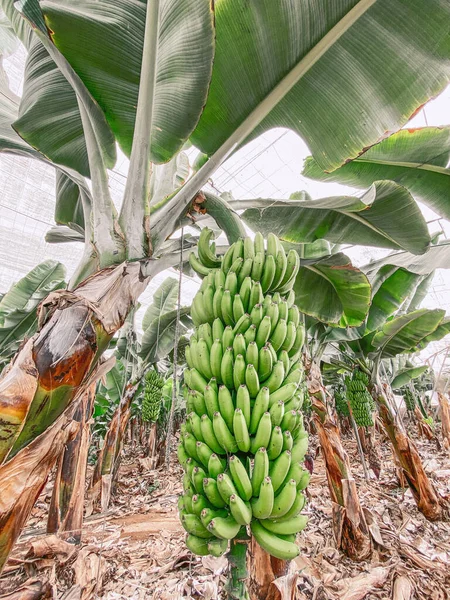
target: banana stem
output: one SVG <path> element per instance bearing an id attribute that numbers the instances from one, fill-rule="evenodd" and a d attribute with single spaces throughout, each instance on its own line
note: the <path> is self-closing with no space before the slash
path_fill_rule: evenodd
<path id="1" fill-rule="evenodd" d="M 249 538 L 244 528 L 242 528 L 240 533 L 230 542 L 230 549 L 227 555 L 229 566 L 229 570 L 227 588 L 228 600 L 249 600 L 249 596 L 247 588 L 248 571 L 247 570 L 247 549 Z"/>

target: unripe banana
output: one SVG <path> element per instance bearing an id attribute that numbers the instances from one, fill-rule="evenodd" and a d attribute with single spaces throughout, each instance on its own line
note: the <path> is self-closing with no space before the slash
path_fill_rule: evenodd
<path id="1" fill-rule="evenodd" d="M 283 451 L 277 459 L 270 464 L 269 469 L 269 476 L 271 477 L 274 490 L 275 495 L 283 483 L 289 470 L 291 462 L 291 451 Z"/>
<path id="2" fill-rule="evenodd" d="M 238 354 L 236 358 L 234 365 L 233 375 L 234 387 L 237 391 L 241 385 L 245 383 L 246 371 L 246 362 L 242 354 Z"/>
<path id="3" fill-rule="evenodd" d="M 222 319 L 224 318 L 222 312 L 222 302 L 224 291 L 224 286 L 219 286 L 221 287 L 217 288 L 214 294 L 213 299 L 213 311 L 215 319 Z"/>
<path id="4" fill-rule="evenodd" d="M 208 508 L 204 508 L 200 514 L 200 520 L 206 529 L 208 525 L 213 518 L 222 517 L 227 517 L 229 513 L 227 509 L 221 508 L 223 509 L 214 508 L 212 509 Z"/>
<path id="5" fill-rule="evenodd" d="M 267 448 L 270 440 L 272 427 L 271 422 L 270 414 L 266 411 L 261 418 L 257 429 L 255 437 L 251 441 L 251 451 L 254 455 L 259 448 L 263 447 Z"/>
<path id="6" fill-rule="evenodd" d="M 185 539 L 185 543 L 187 547 L 193 554 L 201 556 L 205 556 L 210 553 L 208 545 L 208 540 L 204 539 L 188 533 Z"/>
<path id="7" fill-rule="evenodd" d="M 191 404 L 193 405 L 195 413 L 200 417 L 207 412 L 204 397 L 201 393 L 195 390 L 191 390 L 189 394 L 191 400 Z"/>
<path id="8" fill-rule="evenodd" d="M 270 255 L 268 255 L 265 260 L 263 271 L 261 279 L 261 285 L 263 293 L 268 292 L 273 282 L 275 276 L 276 270 L 276 265 L 274 257 Z"/>
<path id="9" fill-rule="evenodd" d="M 208 468 L 209 461 L 210 457 L 213 453 L 213 450 L 206 444 L 198 440 L 196 444 L 197 455 L 200 461 L 205 468 Z M 199 420 L 199 426 L 201 421 Z"/>
<path id="10" fill-rule="evenodd" d="M 251 276 L 253 265 L 253 259 L 249 258 L 245 259 L 237 279 L 238 288 L 242 288 L 243 283 L 247 278 L 251 283 Z M 249 291 L 250 293 L 250 289 L 249 287 Z"/>
<path id="11" fill-rule="evenodd" d="M 280 319 L 277 324 L 275 329 L 271 335 L 269 340 L 273 347 L 276 352 L 280 350 L 285 340 L 287 332 L 287 324 L 285 320 Z"/>
<path id="12" fill-rule="evenodd" d="M 235 272 L 230 271 L 227 275 L 225 280 L 224 289 L 226 292 L 227 290 L 230 292 L 231 298 L 234 298 L 234 296 L 237 292 L 238 290 L 238 280 L 237 276 Z"/>
<path id="13" fill-rule="evenodd" d="M 215 412 L 219 411 L 218 395 L 215 390 L 214 387 L 208 384 L 205 389 L 204 395 L 204 399 L 206 410 L 207 415 L 212 419 Z"/>
<path id="14" fill-rule="evenodd" d="M 212 268 L 216 268 L 221 266 L 221 259 L 216 256 L 212 251 L 210 246 L 210 242 L 214 240 L 214 231 L 204 226 L 200 234 L 197 249 L 198 247 L 199 260 L 207 267 Z"/>
<path id="15" fill-rule="evenodd" d="M 229 504 L 229 500 L 230 496 L 237 493 L 237 491 L 232 480 L 227 473 L 223 472 L 217 476 L 217 487 L 222 498 L 226 504 Z"/>
<path id="16" fill-rule="evenodd" d="M 255 254 L 259 252 L 265 253 L 265 250 L 264 239 L 261 233 L 257 232 L 255 235 L 254 240 L 254 246 Z"/>
<path id="17" fill-rule="evenodd" d="M 287 303 L 285 299 L 283 299 L 279 302 L 278 306 L 279 310 L 279 319 L 284 319 L 287 323 L 288 321 L 288 311 L 289 311 Z"/>
<path id="18" fill-rule="evenodd" d="M 299 365 L 297 369 L 291 370 L 287 376 L 284 381 L 284 386 L 290 383 L 294 383 L 298 385 L 301 381 L 303 377 L 303 370 Z"/>
<path id="19" fill-rule="evenodd" d="M 233 517 L 238 524 L 242 525 L 246 525 L 250 523 L 252 518 L 252 510 L 249 503 L 245 503 L 238 495 L 233 494 L 229 500 L 230 510 Z"/>
<path id="20" fill-rule="evenodd" d="M 275 534 L 266 530 L 259 521 L 253 521 L 251 524 L 251 530 L 253 535 L 260 546 L 267 552 L 273 556 L 281 560 L 291 560 L 297 557 L 299 553 L 299 549 L 297 545 L 282 539 Z"/>
<path id="21" fill-rule="evenodd" d="M 221 366 L 221 378 L 225 386 L 229 389 L 233 389 L 234 385 L 233 372 L 233 347 L 229 347 L 224 351 Z"/>
<path id="22" fill-rule="evenodd" d="M 280 427 L 276 426 L 272 431 L 271 437 L 267 451 L 268 456 L 270 460 L 274 460 L 280 455 L 283 448 L 283 436 L 282 431 Z"/>
<path id="23" fill-rule="evenodd" d="M 257 345 L 256 342 L 253 342 L 249 343 L 246 349 L 245 358 L 247 364 L 253 364 L 256 370 L 258 371 L 259 359 L 259 350 Z"/>
<path id="24" fill-rule="evenodd" d="M 282 361 L 277 361 L 274 366 L 271 374 L 268 379 L 263 383 L 269 390 L 271 394 L 280 388 L 283 383 L 285 374 L 284 367 Z"/>
<path id="25" fill-rule="evenodd" d="M 213 341 L 217 339 L 222 340 L 222 338 L 224 331 L 224 326 L 222 320 L 223 319 L 216 318 L 218 319 L 215 319 L 212 325 L 212 341 Z"/>
<path id="26" fill-rule="evenodd" d="M 302 462 L 308 448 L 308 436 L 304 437 L 300 437 L 296 439 L 293 446 L 291 451 L 292 455 L 292 460 L 296 462 Z"/>
<path id="27" fill-rule="evenodd" d="M 225 349 L 233 346 L 234 337 L 233 328 L 230 326 L 226 326 L 222 337 L 222 348 Z"/>
<path id="28" fill-rule="evenodd" d="M 261 521 L 262 526 L 269 531 L 278 535 L 283 535 L 296 534 L 304 529 L 308 521 L 308 517 L 304 515 L 293 517 L 288 520 L 278 521 L 270 519 Z"/>
<path id="29" fill-rule="evenodd" d="M 223 293 L 221 303 L 221 308 L 222 316 L 224 321 L 227 326 L 234 326 L 233 304 L 232 297 L 230 290 L 225 290 Z"/>
<path id="30" fill-rule="evenodd" d="M 243 265 L 243 258 L 239 257 L 233 263 L 230 268 L 230 271 L 228 272 L 235 272 L 237 277 Z"/>
<path id="31" fill-rule="evenodd" d="M 215 320 L 213 305 L 214 292 L 214 288 L 211 286 L 207 286 L 203 293 L 203 303 L 205 311 L 205 317 L 204 321 L 211 323 Z"/>
<path id="32" fill-rule="evenodd" d="M 212 453 L 209 459 L 207 469 L 208 467 L 208 472 L 209 476 L 216 479 L 219 474 L 224 472 L 226 467 L 226 462 L 220 459 L 216 453 Z"/>
<path id="33" fill-rule="evenodd" d="M 264 297 L 262 304 L 264 312 L 265 313 L 270 305 L 272 304 L 273 300 L 273 299 L 272 295 L 268 294 L 267 293 Z"/>
<path id="34" fill-rule="evenodd" d="M 298 308 L 294 303 L 288 310 L 288 319 L 287 317 L 288 322 L 291 321 L 294 323 L 295 327 L 299 326 L 300 320 L 300 313 Z"/>
<path id="35" fill-rule="evenodd" d="M 192 510 L 193 514 L 197 515 L 200 519 L 200 515 L 203 509 L 208 508 L 212 509 L 212 506 L 203 494 L 195 494 L 191 500 Z"/>
<path id="36" fill-rule="evenodd" d="M 251 414 L 249 431 L 251 434 L 255 434 L 258 428 L 261 419 L 264 413 L 266 413 L 269 407 L 269 391 L 267 387 L 262 387 L 258 393 L 256 397 L 254 405 Z"/>
<path id="37" fill-rule="evenodd" d="M 244 338 L 247 346 L 248 345 L 255 341 L 257 329 L 255 325 L 251 324 L 248 328 L 244 334 Z"/>
<path id="38" fill-rule="evenodd" d="M 258 498 L 253 498 L 251 502 L 251 508 L 254 516 L 259 519 L 265 519 L 269 517 L 273 509 L 274 497 L 273 485 L 270 477 L 265 477 L 260 486 Z"/>
<path id="39" fill-rule="evenodd" d="M 202 494 L 203 492 L 203 480 L 206 476 L 206 474 L 205 470 L 201 467 L 195 467 L 192 473 L 192 482 L 197 493 L 198 494 Z"/>
<path id="40" fill-rule="evenodd" d="M 306 489 L 310 481 L 310 479 L 311 475 L 310 475 L 309 471 L 304 471 L 302 477 L 297 486 L 297 489 L 301 491 L 302 490 Z"/>
<path id="41" fill-rule="evenodd" d="M 216 269 L 214 272 L 214 286 L 216 290 L 221 287 L 225 287 L 225 273 L 220 269 Z"/>
<path id="42" fill-rule="evenodd" d="M 297 485 L 295 480 L 291 478 L 283 487 L 279 495 L 275 496 L 273 508 L 271 513 L 270 518 L 276 519 L 281 517 L 285 515 L 291 508 L 296 498 L 297 492 Z"/>
<path id="43" fill-rule="evenodd" d="M 190 384 L 188 383 L 189 387 L 193 390 L 195 390 L 201 394 L 203 394 L 205 388 L 208 382 L 206 380 L 198 371 L 196 368 L 190 370 Z"/>
<path id="44" fill-rule="evenodd" d="M 240 408 L 236 408 L 234 414 L 233 425 L 233 429 L 236 442 L 238 447 L 240 451 L 244 452 L 248 452 L 250 449 L 250 438 L 244 415 Z"/>
<path id="45" fill-rule="evenodd" d="M 225 421 L 218 411 L 214 416 L 213 421 L 213 425 L 214 433 L 218 441 L 222 448 L 228 452 L 233 453 L 237 452 L 238 448 L 235 440 L 232 434 L 228 428 Z"/>
<path id="46" fill-rule="evenodd" d="M 185 352 L 186 362 L 189 368 L 192 368 L 194 365 L 192 360 L 190 344 L 185 347 Z"/>
<path id="47" fill-rule="evenodd" d="M 272 233 L 269 233 L 267 237 L 267 246 L 266 255 L 271 255 L 276 259 L 279 249 L 279 241 L 277 237 Z"/>
<path id="48" fill-rule="evenodd" d="M 251 324 L 251 318 L 249 314 L 245 313 L 239 320 L 236 324 L 233 330 L 234 335 L 238 335 L 240 333 L 245 333 L 245 332 Z"/>
<path id="49" fill-rule="evenodd" d="M 234 243 L 233 259 L 233 263 L 238 259 L 243 257 L 243 251 L 244 249 L 243 244 L 243 240 L 244 239 L 240 238 Z"/>
<path id="50" fill-rule="evenodd" d="M 181 523 L 184 529 L 189 533 L 198 537 L 208 539 L 211 537 L 211 533 L 204 527 L 201 521 L 197 515 L 193 514 L 187 514 L 181 516 Z"/>
<path id="51" fill-rule="evenodd" d="M 229 540 L 234 538 L 238 533 L 241 527 L 241 525 L 237 523 L 233 517 L 231 516 L 224 518 L 218 517 L 213 519 L 209 524 L 207 530 L 215 536 L 221 539 Z"/>
<path id="52" fill-rule="evenodd" d="M 258 281 L 254 281 L 252 285 L 249 302 L 249 308 L 262 303 L 264 299 L 264 295 L 263 294 L 261 285 Z"/>
<path id="53" fill-rule="evenodd" d="M 255 454 L 253 471 L 251 477 L 253 496 L 258 496 L 260 488 L 264 478 L 268 476 L 269 468 L 269 460 L 267 452 L 265 447 L 260 447 Z"/>
<path id="54" fill-rule="evenodd" d="M 234 298 L 233 299 L 233 318 L 235 323 L 237 323 L 241 317 L 245 314 L 244 306 L 241 299 L 240 294 L 235 294 Z"/>
<path id="55" fill-rule="evenodd" d="M 233 348 L 234 356 L 235 360 L 236 358 L 239 354 L 244 355 L 245 355 L 246 351 L 246 346 L 245 339 L 243 335 L 244 334 L 239 334 L 237 335 L 236 335 L 233 341 Z"/>
<path id="56" fill-rule="evenodd" d="M 298 254 L 295 250 L 291 249 L 287 255 L 286 268 L 284 275 L 278 286 L 281 290 L 287 285 L 292 282 L 293 285 L 300 267 L 300 258 Z"/>
<path id="57" fill-rule="evenodd" d="M 270 394 L 269 405 L 270 407 L 280 401 L 287 402 L 291 400 L 297 390 L 297 384 L 293 383 L 289 383 L 278 388 L 274 392 Z M 284 373 L 284 366 L 283 371 Z"/>
<path id="58" fill-rule="evenodd" d="M 197 344 L 197 360 L 200 372 L 205 378 L 209 380 L 213 375 L 211 368 L 210 354 L 207 342 L 202 337 Z"/>
<path id="59" fill-rule="evenodd" d="M 205 442 L 214 453 L 219 454 L 226 454 L 226 450 L 221 446 L 218 440 L 215 435 L 212 421 L 206 414 L 201 417 L 200 423 L 202 435 Z"/>
<path id="60" fill-rule="evenodd" d="M 244 240 L 243 253 L 244 259 L 253 259 L 255 256 L 255 250 L 253 241 L 250 237 L 246 237 Z"/>
<path id="61" fill-rule="evenodd" d="M 273 404 L 269 409 L 269 413 L 271 417 L 272 426 L 278 426 L 281 424 L 284 414 L 284 402 L 282 401 L 277 401 L 279 402 Z"/>
<path id="62" fill-rule="evenodd" d="M 218 399 L 219 407 L 219 411 L 231 433 L 233 433 L 233 427 L 234 407 L 233 400 L 231 394 L 229 390 L 224 384 L 219 387 Z"/>
<path id="63" fill-rule="evenodd" d="M 195 255 L 192 251 L 189 257 L 189 263 L 191 267 L 200 277 L 204 277 L 208 275 L 210 271 L 210 268 L 204 266 L 200 261 Z"/>
<path id="64" fill-rule="evenodd" d="M 278 361 L 278 357 L 277 354 L 272 345 L 269 340 L 266 344 L 267 347 L 271 353 L 273 362 L 275 365 Z"/>
<path id="65" fill-rule="evenodd" d="M 252 281 L 250 277 L 245 277 L 240 287 L 239 292 L 244 308 L 244 312 L 249 312 L 250 297 L 251 293 L 252 285 Z"/>
<path id="66" fill-rule="evenodd" d="M 283 247 L 279 243 L 279 251 L 278 251 L 275 263 L 276 263 L 276 270 L 274 278 L 272 284 L 272 289 L 278 289 L 285 275 L 287 266 L 287 259 L 286 254 Z"/>
<path id="67" fill-rule="evenodd" d="M 286 411 L 286 404 L 285 406 L 285 413 L 281 424 L 281 428 L 283 431 L 287 431 L 291 432 L 295 427 L 297 420 L 297 414 L 296 410 L 294 410 Z"/>
<path id="68" fill-rule="evenodd" d="M 293 346 L 294 345 L 297 333 L 297 327 L 291 320 L 287 324 L 285 338 L 281 346 L 281 350 L 287 351 L 289 357 L 289 353 Z"/>
<path id="69" fill-rule="evenodd" d="M 273 361 L 272 354 L 267 346 L 263 346 L 259 351 L 258 374 L 260 382 L 265 382 L 272 372 L 273 365 Z"/>
<path id="70" fill-rule="evenodd" d="M 293 446 L 293 440 L 291 432 L 287 430 L 286 430 L 284 431 L 283 432 L 283 451 L 287 450 L 291 450 Z"/>
<path id="71" fill-rule="evenodd" d="M 186 469 L 185 469 L 191 483 L 192 483 L 192 479 L 194 468 L 200 466 L 200 463 L 196 460 L 191 457 L 190 456 L 186 462 Z"/>
<path id="72" fill-rule="evenodd" d="M 252 496 L 252 484 L 248 475 L 247 471 L 244 466 L 240 460 L 236 455 L 232 455 L 229 459 L 229 466 L 232 478 L 237 490 L 239 495 L 243 500 L 248 501 Z"/>
<path id="73" fill-rule="evenodd" d="M 244 384 L 239 386 L 237 390 L 236 401 L 236 407 L 241 409 L 245 419 L 248 428 L 250 425 L 250 418 L 251 412 L 250 395 L 247 386 Z"/>
<path id="74" fill-rule="evenodd" d="M 195 490 L 193 486 L 189 476 L 186 472 L 183 477 L 183 490 L 185 494 L 186 495 L 193 496 L 195 492 Z"/>
<path id="75" fill-rule="evenodd" d="M 273 302 L 268 306 L 265 315 L 266 316 L 270 317 L 271 321 L 271 334 L 275 331 L 279 318 L 279 311 L 278 304 Z"/>
<path id="76" fill-rule="evenodd" d="M 258 328 L 256 336 L 256 342 L 259 349 L 266 345 L 269 339 L 271 330 L 271 320 L 269 316 L 265 316 L 262 320 Z"/>
<path id="77" fill-rule="evenodd" d="M 230 268 L 232 264 L 234 251 L 234 245 L 233 243 L 228 249 L 224 255 L 222 262 L 221 268 L 224 273 L 228 273 Z"/>
<path id="78" fill-rule="evenodd" d="M 208 541 L 208 550 L 211 555 L 215 557 L 219 557 L 223 555 L 227 551 L 228 547 L 228 540 L 215 538 Z"/>
<path id="79" fill-rule="evenodd" d="M 264 310 L 262 304 L 256 304 L 251 310 L 250 314 L 252 323 L 254 325 L 258 328 L 260 324 L 264 317 Z"/>
<path id="80" fill-rule="evenodd" d="M 301 511 L 304 507 L 306 503 L 306 499 L 304 495 L 301 491 L 297 491 L 297 495 L 295 500 L 290 510 L 282 517 L 276 520 L 276 522 L 282 522 L 287 521 L 294 517 L 298 516 Z"/>
<path id="81" fill-rule="evenodd" d="M 303 346 L 305 339 L 305 331 L 303 326 L 299 326 L 297 329 L 294 343 L 291 349 L 288 351 L 289 357 L 293 357 L 294 356 L 299 352 L 300 352 Z"/>
<path id="82" fill-rule="evenodd" d="M 206 496 L 209 501 L 214 507 L 219 508 L 224 508 L 226 505 L 221 496 L 217 487 L 217 483 L 215 479 L 211 478 L 205 478 L 203 482 L 203 489 Z"/>
<path id="83" fill-rule="evenodd" d="M 197 461 L 198 459 L 197 453 L 196 450 L 196 439 L 193 435 L 188 432 L 186 432 L 183 438 L 183 442 L 185 450 L 189 457 L 190 457 Z"/>
<path id="84" fill-rule="evenodd" d="M 265 261 L 265 257 L 264 253 L 260 252 L 254 255 L 253 263 L 251 276 L 254 281 L 260 281 L 262 277 L 264 266 Z"/>
<path id="85" fill-rule="evenodd" d="M 179 443 L 177 447 L 177 456 L 178 460 L 183 467 L 185 467 L 186 462 L 189 457 L 184 448 L 183 444 Z"/>
<path id="86" fill-rule="evenodd" d="M 248 364 L 246 368 L 245 375 L 245 383 L 249 391 L 251 397 L 256 397 L 259 391 L 260 387 L 259 380 L 257 372 L 255 368 L 252 364 Z"/>

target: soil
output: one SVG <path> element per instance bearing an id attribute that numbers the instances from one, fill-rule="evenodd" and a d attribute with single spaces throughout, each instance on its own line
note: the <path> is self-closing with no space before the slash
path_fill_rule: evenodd
<path id="1" fill-rule="evenodd" d="M 51 492 L 51 480 L 45 487 L 0 580 L 0 598 L 15 600 L 37 600 L 44 598 L 67 600 L 148 600 L 175 600 L 179 598 L 212 599 L 224 598 L 227 558 L 197 557 L 188 552 L 183 542 L 184 534 L 177 517 L 177 498 L 181 490 L 182 471 L 173 455 L 169 468 L 150 469 L 142 448 L 126 446 L 110 511 L 105 514 L 95 514 L 85 519 L 81 547 L 57 537 L 45 535 L 46 514 Z M 299 537 L 301 552 L 290 568 L 298 571 L 296 598 L 303 600 L 354 600 L 395 599 L 445 600 L 450 597 L 450 522 L 430 523 L 419 513 L 409 490 L 399 487 L 396 469 L 387 444 L 378 439 L 383 465 L 379 481 L 371 471 L 369 481 L 365 481 L 354 438 L 344 436 L 344 445 L 351 458 L 354 475 L 374 540 L 374 552 L 370 561 L 354 563 L 336 550 L 331 523 L 331 508 L 323 462 L 319 452 L 314 461 L 314 472 L 308 490 L 309 500 L 306 511 L 309 516 L 309 526 Z M 450 454 L 434 440 L 416 439 L 428 473 L 442 497 L 450 496 Z M 311 435 L 311 447 L 314 454 L 315 440 Z"/>

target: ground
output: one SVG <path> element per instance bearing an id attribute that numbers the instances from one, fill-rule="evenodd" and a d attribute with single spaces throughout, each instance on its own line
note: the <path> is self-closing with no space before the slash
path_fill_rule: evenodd
<path id="1" fill-rule="evenodd" d="M 85 520 L 81 549 L 53 536 L 45 536 L 46 513 L 51 491 L 51 481 L 45 488 L 0 580 L 0 594 L 7 594 L 27 581 L 23 595 L 4 596 L 16 600 L 54 598 L 65 600 L 127 600 L 195 598 L 210 600 L 222 598 L 227 562 L 225 558 L 193 557 L 183 545 L 184 533 L 177 518 L 177 497 L 181 490 L 181 470 L 174 455 L 168 469 L 149 470 L 141 449 L 127 446 L 120 470 L 120 479 L 111 508 L 106 515 L 95 514 Z M 314 473 L 309 486 L 309 527 L 298 537 L 302 553 L 290 568 L 298 570 L 297 598 L 303 600 L 350 600 L 392 599 L 444 600 L 450 596 L 450 523 L 429 523 L 417 510 L 410 492 L 399 488 L 394 465 L 387 445 L 380 444 L 383 456 L 383 468 L 379 482 L 374 477 L 365 482 L 354 440 L 348 436 L 343 442 L 351 458 L 354 474 L 375 542 L 375 549 L 371 561 L 355 563 L 344 557 L 336 550 L 331 525 L 331 508 L 323 462 L 319 454 L 314 463 Z M 437 448 L 436 441 L 417 440 L 428 473 L 442 496 L 450 495 L 450 455 L 447 450 Z"/>

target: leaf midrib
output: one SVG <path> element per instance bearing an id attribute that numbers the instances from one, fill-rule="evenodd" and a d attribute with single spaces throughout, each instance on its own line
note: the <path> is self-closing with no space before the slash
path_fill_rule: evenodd
<path id="1" fill-rule="evenodd" d="M 429 164 L 430 163 L 420 162 L 421 163 L 416 162 L 404 161 L 394 162 L 391 160 L 373 159 L 369 159 L 365 160 L 360 158 L 357 158 L 350 162 L 356 163 L 367 164 L 376 164 L 389 166 L 394 167 L 401 167 L 411 169 L 416 169 L 438 173 L 443 175 L 450 176 L 450 169 Z"/>

